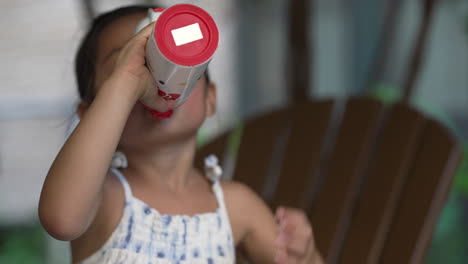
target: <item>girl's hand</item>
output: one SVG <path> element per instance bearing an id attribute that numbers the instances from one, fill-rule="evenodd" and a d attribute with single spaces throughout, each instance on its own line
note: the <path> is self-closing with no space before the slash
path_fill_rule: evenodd
<path id="1" fill-rule="evenodd" d="M 115 64 L 113 72 L 108 80 L 108 81 L 117 85 L 123 85 L 124 89 L 131 89 L 134 101 L 139 100 L 149 107 L 159 111 L 164 112 L 174 108 L 175 102 L 165 100 L 157 94 L 157 90 L 153 86 L 153 79 L 148 69 L 145 64 L 145 51 L 146 45 L 154 27 L 154 23 L 151 23 L 135 35 L 121 50 Z"/>
<path id="2" fill-rule="evenodd" d="M 276 217 L 279 224 L 279 229 L 276 241 L 277 251 L 275 259 L 275 263 L 282 264 L 320 264 L 324 262 L 316 248 L 315 242 L 313 236 L 313 230 L 304 212 L 300 210 L 291 208 L 279 207 L 276 212 Z"/>

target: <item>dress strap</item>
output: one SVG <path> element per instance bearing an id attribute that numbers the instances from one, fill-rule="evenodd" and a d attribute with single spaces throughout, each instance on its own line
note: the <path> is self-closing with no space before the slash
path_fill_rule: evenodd
<path id="1" fill-rule="evenodd" d="M 125 199 L 127 202 L 129 201 L 131 197 L 133 197 L 131 189 L 129 184 L 125 177 L 118 169 L 114 168 L 111 169 L 111 170 L 116 177 L 118 178 L 122 185 L 124 189 Z"/>
<path id="2" fill-rule="evenodd" d="M 205 168 L 205 174 L 213 183 L 219 180 L 223 172 L 221 168 L 218 164 L 218 160 L 216 156 L 212 154 L 205 158 L 204 162 Z"/>
<path id="3" fill-rule="evenodd" d="M 227 208 L 226 203 L 224 198 L 224 194 L 220 181 L 220 177 L 218 176 L 213 179 L 212 189 L 214 193 L 218 203 L 219 209 L 219 214 L 221 218 L 221 222 L 225 223 L 224 225 L 227 230 L 228 234 L 228 239 L 230 246 L 230 248 L 231 252 L 235 252 L 235 247 L 233 237 L 233 233 Z"/>
<path id="4" fill-rule="evenodd" d="M 224 202 L 224 200 L 222 190 L 219 181 L 221 177 L 222 173 L 222 169 L 221 168 L 218 164 L 218 160 L 216 156 L 214 155 L 208 155 L 210 156 L 206 157 L 204 161 L 205 165 L 205 175 L 212 183 L 212 189 L 215 194 L 217 200 L 219 205 L 222 209 L 225 209 Z"/>
<path id="5" fill-rule="evenodd" d="M 218 158 L 214 155 L 209 155 L 205 160 L 205 173 L 208 178 L 212 181 L 212 189 L 216 197 L 220 210 L 222 216 L 230 229 L 230 223 L 226 205 L 225 202 L 224 195 L 220 181 L 222 173 L 222 169 L 218 164 Z M 232 230 L 230 230 L 231 235 L 232 237 Z"/>
<path id="6" fill-rule="evenodd" d="M 226 211 L 226 207 L 224 197 L 223 191 L 221 185 L 219 181 L 217 181 L 213 183 L 212 189 L 214 193 L 218 203 L 219 207 L 224 211 Z"/>

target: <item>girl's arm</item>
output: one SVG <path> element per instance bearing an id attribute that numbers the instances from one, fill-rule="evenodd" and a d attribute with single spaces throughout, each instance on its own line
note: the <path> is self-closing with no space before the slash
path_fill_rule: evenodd
<path id="1" fill-rule="evenodd" d="M 303 212 L 297 209 L 285 208 L 279 208 L 277 215 L 277 221 L 270 210 L 262 199 L 253 191 L 243 184 L 233 182 L 223 184 L 229 211 L 232 222 L 240 231 L 240 244 L 246 251 L 253 263 L 260 263 L 264 264 L 268 263 L 287 264 L 322 264 L 324 263 L 319 253 L 316 249 L 311 226 Z"/>
<path id="2" fill-rule="evenodd" d="M 52 237 L 62 240 L 73 240 L 84 232 L 94 218 L 96 210 L 100 204 L 104 179 L 107 173 L 110 162 L 129 114 L 133 106 L 136 95 L 131 89 L 125 90 L 122 82 L 109 79 L 100 89 L 94 101 L 89 108 L 74 131 L 63 146 L 51 167 L 44 183 L 39 204 L 39 216 L 42 224 Z"/>
<path id="3" fill-rule="evenodd" d="M 151 26 L 148 26 L 128 42 L 121 51 L 113 72 L 98 90 L 96 97 L 82 118 L 79 124 L 63 146 L 50 169 L 44 183 L 39 204 L 39 218 L 45 229 L 54 237 L 61 240 L 72 240 L 78 237 L 87 229 L 94 218 L 102 197 L 103 184 L 114 152 L 118 144 L 128 117 L 135 103 L 145 92 L 147 82 L 150 76 L 144 64 L 144 50 L 148 37 L 151 32 Z M 164 110 L 164 102 L 161 106 Z"/>
<path id="4" fill-rule="evenodd" d="M 238 238 L 236 239 L 240 245 L 246 252 L 253 263 L 269 264 L 273 263 L 276 249 L 275 242 L 278 226 L 271 211 L 256 193 L 244 184 L 229 181 L 225 181 L 222 186 L 225 194 L 225 198 L 234 233 L 237 233 Z"/>

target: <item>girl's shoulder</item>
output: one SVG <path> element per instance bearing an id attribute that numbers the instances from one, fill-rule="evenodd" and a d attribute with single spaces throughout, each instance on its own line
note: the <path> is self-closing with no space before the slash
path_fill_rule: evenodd
<path id="1" fill-rule="evenodd" d="M 251 211 L 249 210 L 255 211 L 260 206 L 266 206 L 266 204 L 258 194 L 248 186 L 245 184 L 240 182 L 228 180 L 220 180 L 220 184 L 222 188 L 227 206 L 233 209 L 242 208 L 245 213 L 246 210 Z M 231 213 L 237 213 L 237 210 L 236 210 Z"/>
<path id="2" fill-rule="evenodd" d="M 237 181 L 229 180 L 221 180 L 219 181 L 225 195 L 226 196 L 238 196 L 249 195 L 245 198 L 253 198 L 249 196 L 257 196 L 256 195 L 256 193 L 249 187 L 245 184 Z M 243 197 L 239 197 L 237 198 L 241 198 Z"/>
<path id="3" fill-rule="evenodd" d="M 244 183 L 227 180 L 221 180 L 220 183 L 223 190 L 226 205 L 233 227 L 240 227 L 244 232 L 248 232 L 252 227 L 256 220 L 269 219 L 272 217 L 272 213 L 267 205 L 257 193 Z"/>

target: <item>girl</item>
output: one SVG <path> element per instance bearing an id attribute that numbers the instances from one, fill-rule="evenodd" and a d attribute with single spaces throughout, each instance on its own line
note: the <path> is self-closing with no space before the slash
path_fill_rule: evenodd
<path id="1" fill-rule="evenodd" d="M 211 162 L 205 175 L 212 176 L 210 180 L 193 167 L 197 132 L 205 118 L 215 114 L 216 88 L 207 75 L 199 81 L 187 101 L 175 110 L 171 119 L 161 120 L 157 119 L 137 101 L 152 98 L 151 108 L 164 112 L 174 108 L 173 104 L 152 93 L 148 85 L 151 76 L 145 66 L 144 49 L 151 31 L 151 24 L 133 37 L 135 26 L 146 14 L 148 7 L 133 6 L 118 9 L 96 18 L 78 50 L 76 61 L 76 72 L 81 100 L 77 110 L 81 120 L 66 142 L 53 163 L 44 183 L 39 204 L 39 216 L 42 224 L 49 234 L 57 239 L 71 241 L 72 263 L 235 263 L 235 246 L 242 246 L 255 263 L 323 263 L 313 241 L 311 226 L 303 213 L 294 209 L 280 208 L 277 213 L 278 225 L 265 203 L 247 187 L 239 183 L 218 180 L 219 168 Z M 116 148 L 125 154 L 129 165 L 119 170 L 109 168 Z"/>

